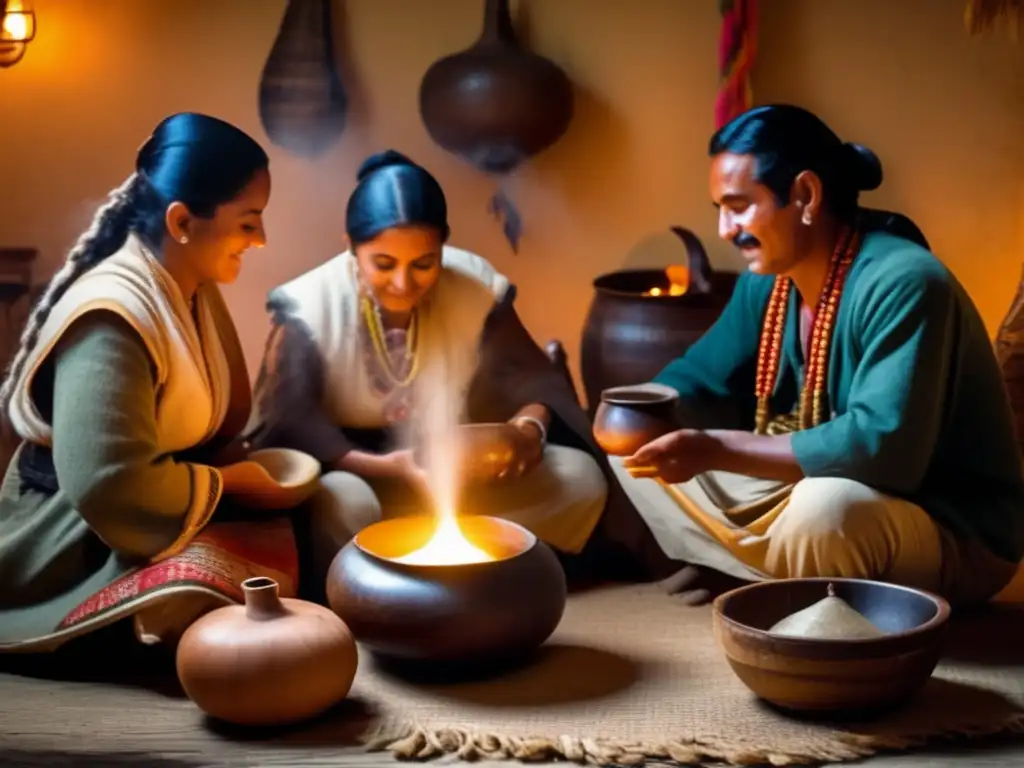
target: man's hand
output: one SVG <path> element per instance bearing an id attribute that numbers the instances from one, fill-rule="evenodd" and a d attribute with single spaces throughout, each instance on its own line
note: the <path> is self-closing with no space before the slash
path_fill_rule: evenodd
<path id="1" fill-rule="evenodd" d="M 700 473 L 716 470 L 790 483 L 797 483 L 805 476 L 792 450 L 792 434 L 772 435 L 758 435 L 736 430 L 693 430 L 685 429 L 670 433 L 652 441 L 624 460 L 624 465 L 634 477 L 657 477 L 671 484 L 686 482 Z"/>
<path id="2" fill-rule="evenodd" d="M 669 433 L 646 444 L 622 462 L 636 477 L 657 477 L 669 484 L 687 482 L 695 476 L 714 468 L 714 453 L 718 443 L 702 431 L 685 429 Z"/>

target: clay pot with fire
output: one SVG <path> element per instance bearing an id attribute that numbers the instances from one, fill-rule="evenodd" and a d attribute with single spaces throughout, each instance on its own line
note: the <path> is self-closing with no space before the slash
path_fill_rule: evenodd
<path id="1" fill-rule="evenodd" d="M 360 643 L 382 657 L 406 661 L 456 661 L 463 665 L 513 659 L 538 647 L 553 633 L 562 618 L 567 596 L 566 577 L 553 551 L 524 528 L 507 520 L 479 515 L 434 517 L 425 515 L 384 520 L 362 530 L 337 555 L 330 568 L 327 583 L 328 602 L 337 615 L 343 619 Z"/>
<path id="2" fill-rule="evenodd" d="M 348 696 L 359 662 L 353 635 L 341 620 L 328 609 L 306 601 L 279 597 L 277 581 L 262 576 L 242 582 L 245 604 L 222 607 L 203 616 L 186 630 L 177 647 L 176 664 L 179 680 L 187 696 L 210 717 L 245 726 L 288 724 L 316 716 Z"/>
<path id="3" fill-rule="evenodd" d="M 585 323 L 581 348 L 581 371 L 590 413 L 595 414 L 603 390 L 650 381 L 671 361 L 680 356 L 704 334 L 718 318 L 732 294 L 738 274 L 733 272 L 713 271 L 701 242 L 690 230 L 677 227 L 671 230 L 686 248 L 685 263 L 666 269 L 629 269 L 602 275 L 593 281 L 594 295 Z"/>

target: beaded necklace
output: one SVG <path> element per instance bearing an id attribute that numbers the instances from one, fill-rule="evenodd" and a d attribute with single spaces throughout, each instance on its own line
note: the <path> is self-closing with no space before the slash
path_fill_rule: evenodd
<path id="1" fill-rule="evenodd" d="M 386 341 L 386 333 L 379 308 L 369 296 L 364 295 L 361 300 L 363 317 L 379 364 L 392 385 L 399 388 L 406 387 L 414 380 L 419 371 L 420 358 L 418 340 L 418 314 L 414 309 L 406 336 L 406 341 L 402 364 L 397 372 L 392 362 L 392 356 Z M 401 368 L 408 368 L 403 377 Z"/>
<path id="2" fill-rule="evenodd" d="M 782 346 L 791 289 L 791 280 L 784 276 L 777 277 L 769 300 L 760 339 L 755 386 L 756 403 L 755 430 L 757 434 L 779 434 L 813 427 L 826 421 L 828 416 L 827 403 L 828 362 L 836 315 L 848 271 L 860 247 L 861 237 L 856 229 L 848 227 L 843 230 L 832 256 L 824 287 L 816 305 L 805 363 L 804 386 L 800 396 L 799 409 L 796 414 L 773 416 L 770 410 L 770 399 L 778 379 Z"/>
<path id="3" fill-rule="evenodd" d="M 407 331 L 387 331 L 384 325 L 379 306 L 373 296 L 372 290 L 364 283 L 356 263 L 356 259 L 353 254 L 348 264 L 351 279 L 358 289 L 360 335 L 363 340 L 363 357 L 372 388 L 381 396 L 396 395 L 395 406 L 399 412 L 406 409 L 400 402 L 407 399 L 403 393 L 415 379 L 420 369 L 419 312 L 414 308 Z M 397 342 L 393 337 L 405 338 Z M 397 346 L 405 347 L 398 351 Z"/>

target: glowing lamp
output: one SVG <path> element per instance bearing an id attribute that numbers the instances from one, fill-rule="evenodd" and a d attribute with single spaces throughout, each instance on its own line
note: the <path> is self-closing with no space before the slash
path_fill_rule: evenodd
<path id="1" fill-rule="evenodd" d="M 9 67 L 20 61 L 24 55 L 28 45 L 35 37 L 36 29 L 36 19 L 31 0 L 0 0 L 0 67 Z"/>

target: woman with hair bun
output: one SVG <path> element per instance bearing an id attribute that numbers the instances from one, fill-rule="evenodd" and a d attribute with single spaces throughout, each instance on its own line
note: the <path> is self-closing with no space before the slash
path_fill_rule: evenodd
<path id="1" fill-rule="evenodd" d="M 295 547 L 288 520 L 208 525 L 222 500 L 241 488 L 252 488 L 251 464 L 231 463 L 250 412 L 251 392 L 239 341 L 217 285 L 236 280 L 246 251 L 265 245 L 262 214 L 271 193 L 267 154 L 250 136 L 224 121 L 201 114 L 179 113 L 162 120 L 138 152 L 133 174 L 111 194 L 69 253 L 28 318 L 19 347 L 0 391 L 5 422 L 21 439 L 0 491 L 0 651 L 49 651 L 78 636 L 130 617 L 140 641 L 171 640 L 205 609 L 241 598 L 239 583 L 253 571 L 278 578 L 283 594 L 294 594 L 297 567 Z"/>
<path id="2" fill-rule="evenodd" d="M 610 573 L 645 532 L 641 521 L 627 508 L 606 513 L 610 469 L 591 438 L 589 423 L 568 378 L 556 368 L 523 327 L 514 309 L 515 287 L 484 258 L 450 245 L 445 195 L 432 174 L 392 149 L 367 158 L 359 172 L 358 183 L 347 204 L 346 227 L 351 249 L 271 292 L 269 302 L 274 324 L 257 386 L 255 444 L 296 448 L 319 458 L 326 471 L 313 507 L 313 564 L 324 574 L 337 551 L 359 530 L 378 519 L 426 508 L 431 479 L 400 435 L 409 421 L 423 423 L 430 406 L 416 396 L 429 397 L 431 372 L 442 368 L 451 395 L 464 405 L 463 421 L 502 423 L 516 454 L 510 474 L 493 483 L 466 487 L 458 511 L 482 511 L 522 524 L 564 556 L 564 561 L 578 563 L 585 547 Z"/>

